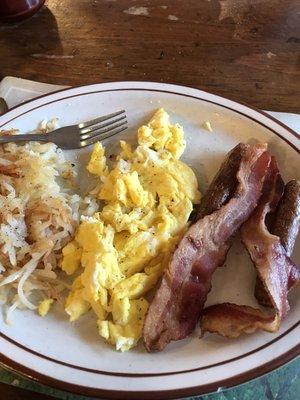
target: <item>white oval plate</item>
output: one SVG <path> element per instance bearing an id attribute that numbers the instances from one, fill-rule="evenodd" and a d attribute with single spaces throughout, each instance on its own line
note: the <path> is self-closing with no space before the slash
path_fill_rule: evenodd
<path id="1" fill-rule="evenodd" d="M 90 313 L 73 324 L 69 323 L 63 310 L 56 306 L 47 318 L 42 318 L 30 311 L 15 312 L 11 326 L 7 326 L 0 315 L 0 360 L 4 365 L 45 384 L 86 395 L 114 398 L 135 399 L 172 398 L 205 393 L 224 387 L 232 386 L 263 374 L 290 360 L 300 353 L 299 339 L 300 299 L 299 288 L 290 295 L 291 311 L 276 334 L 258 332 L 231 340 L 208 334 L 200 340 L 197 333 L 187 339 L 170 345 L 161 353 L 147 354 L 142 346 L 123 354 L 115 351 L 101 340 L 97 333 L 95 318 Z M 228 150 L 239 142 L 259 141 L 268 142 L 271 149 L 277 157 L 284 179 L 300 178 L 299 161 L 300 140 L 297 134 L 262 112 L 220 97 L 194 89 L 172 85 L 140 82 L 122 82 L 88 86 L 60 91 L 37 99 L 15 108 L 0 118 L 0 129 L 12 127 L 19 128 L 24 132 L 34 129 L 42 119 L 59 118 L 61 126 L 76 123 L 121 109 L 126 109 L 130 130 L 105 144 L 108 149 L 115 148 L 120 137 L 129 139 L 135 136 L 137 127 L 146 122 L 157 108 L 163 107 L 171 114 L 172 120 L 183 125 L 187 140 L 187 147 L 183 159 L 192 166 L 199 179 L 200 189 L 204 191 Z M 225 268 L 218 269 L 213 278 L 213 289 L 209 296 L 207 304 L 225 301 L 231 301 L 241 304 L 255 305 L 253 291 L 255 276 L 253 267 L 237 238 L 228 256 Z M 90 149 L 79 152 L 67 152 L 69 157 L 74 158 L 81 163 L 80 182 L 86 182 L 84 166 Z M 209 119 L 214 132 L 207 132 L 201 125 Z M 300 264 L 300 241 L 294 260 Z"/>

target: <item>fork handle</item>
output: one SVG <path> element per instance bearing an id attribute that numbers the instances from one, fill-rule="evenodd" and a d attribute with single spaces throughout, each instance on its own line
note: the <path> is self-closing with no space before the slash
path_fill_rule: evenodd
<path id="1" fill-rule="evenodd" d="M 36 141 L 49 142 L 49 138 L 48 135 L 42 134 L 21 134 L 19 135 L 6 135 L 0 136 L 0 144 L 2 144 L 12 142 L 17 142 L 32 141 Z"/>

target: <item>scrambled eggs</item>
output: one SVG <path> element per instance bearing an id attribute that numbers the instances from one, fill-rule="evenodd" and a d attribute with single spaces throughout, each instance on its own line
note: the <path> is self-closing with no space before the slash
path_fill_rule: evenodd
<path id="1" fill-rule="evenodd" d="M 47 315 L 49 311 L 52 304 L 53 304 L 54 300 L 50 298 L 49 298 L 40 302 L 38 307 L 38 311 L 39 315 L 43 317 Z"/>
<path id="2" fill-rule="evenodd" d="M 192 170 L 185 164 L 179 160 L 186 146 L 182 126 L 170 124 L 169 115 L 161 108 L 146 126 L 142 126 L 138 131 L 138 146 L 134 149 L 124 141 L 120 142 L 121 149 L 114 166 L 110 171 L 106 163 L 105 151 L 100 142 L 95 145 L 87 168 L 89 172 L 99 178 L 97 197 L 104 204 L 103 208 L 92 217 L 83 217 L 74 240 L 63 249 L 63 258 L 61 267 L 67 274 L 80 273 L 75 279 L 66 302 L 65 308 L 71 321 L 75 321 L 83 314 L 92 309 L 97 315 L 99 335 L 118 350 L 125 351 L 136 345 L 141 335 L 144 318 L 148 307 L 148 302 L 145 296 L 156 284 L 168 263 L 171 253 L 187 228 L 189 216 L 193 208 L 193 203 L 198 203 L 200 197 L 196 178 Z"/>

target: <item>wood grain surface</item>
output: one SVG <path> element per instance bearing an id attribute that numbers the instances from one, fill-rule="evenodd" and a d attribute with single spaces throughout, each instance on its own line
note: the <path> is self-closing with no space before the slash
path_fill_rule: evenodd
<path id="1" fill-rule="evenodd" d="M 300 112 L 300 13 L 299 0 L 116 0 L 48 0 L 45 7 L 31 19 L 15 25 L 0 25 L 0 78 L 9 75 L 57 84 L 76 85 L 119 80 L 146 80 L 181 84 L 192 86 L 261 108 L 280 111 Z"/>

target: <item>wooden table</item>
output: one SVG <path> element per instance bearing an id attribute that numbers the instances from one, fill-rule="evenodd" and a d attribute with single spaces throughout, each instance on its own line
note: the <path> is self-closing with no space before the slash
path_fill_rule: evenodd
<path id="1" fill-rule="evenodd" d="M 110 0 L 48 0 L 45 7 L 34 17 L 22 23 L 11 25 L 0 25 L 0 79 L 9 75 L 56 84 L 81 85 L 98 82 L 122 80 L 145 80 L 174 83 L 193 86 L 265 109 L 300 113 L 300 20 L 298 0 L 155 0 L 148 1 Z M 0 385 L 0 399 L 47 398 L 24 393 L 21 389 Z"/>
<path id="2" fill-rule="evenodd" d="M 119 0 L 48 0 L 45 7 L 34 17 L 18 25 L 0 25 L 0 78 L 9 75 L 57 84 L 76 85 L 119 80 L 147 80 L 174 83 L 193 86 L 265 109 L 281 111 L 300 112 L 300 27 L 299 0 L 155 0 L 141 1 Z"/>

